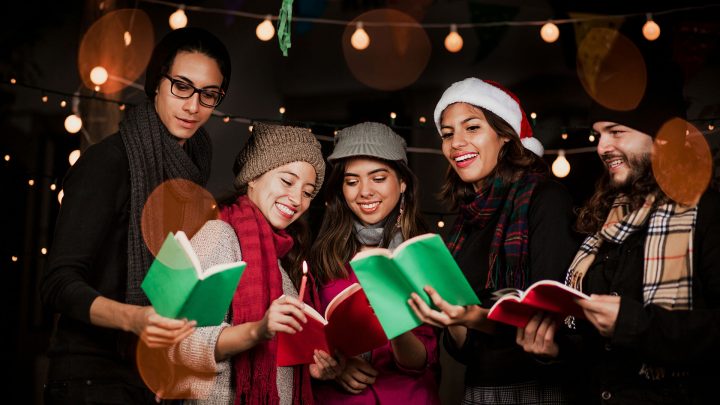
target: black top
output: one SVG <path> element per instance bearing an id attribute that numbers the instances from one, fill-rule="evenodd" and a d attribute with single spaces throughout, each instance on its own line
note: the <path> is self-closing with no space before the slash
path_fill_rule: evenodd
<path id="1" fill-rule="evenodd" d="M 559 183 L 549 180 L 537 184 L 531 198 L 528 219 L 529 223 L 530 283 L 545 279 L 562 281 L 579 246 L 580 238 L 572 230 L 574 222 L 572 200 L 566 189 Z M 491 335 L 469 328 L 465 345 L 458 349 L 446 332 L 445 347 L 455 359 L 467 365 L 465 380 L 467 386 L 496 386 L 555 377 L 555 366 L 542 365 L 515 343 L 516 327 L 499 324 L 495 334 Z M 483 307 L 490 307 L 494 302 L 489 299 L 491 291 L 484 289 L 490 268 L 488 257 L 498 215 L 483 229 L 476 227 L 470 229 L 462 249 L 456 256 L 456 261 L 483 303 Z"/>
<path id="2" fill-rule="evenodd" d="M 67 174 L 63 183 L 64 196 L 56 225 L 53 245 L 50 251 L 48 267 L 41 286 L 42 299 L 47 308 L 60 314 L 48 353 L 50 360 L 48 379 L 102 379 L 119 380 L 143 386 L 134 365 L 134 349 L 135 335 L 117 330 L 95 326 L 90 323 L 90 306 L 99 295 L 121 302 L 125 301 L 127 270 L 127 245 L 130 204 L 130 177 L 127 153 L 118 133 L 88 148 Z"/>
<path id="3" fill-rule="evenodd" d="M 720 380 L 720 274 L 720 194 L 708 191 L 699 202 L 693 245 L 693 311 L 670 311 L 655 305 L 643 305 L 642 281 L 644 268 L 644 245 L 647 229 L 636 232 L 619 245 L 607 242 L 602 245 L 595 261 L 588 270 L 583 280 L 583 290 L 587 293 L 621 295 L 621 302 L 613 338 L 603 338 L 586 320 L 576 320 L 577 335 L 568 336 L 565 342 L 561 341 L 561 356 L 571 361 L 581 361 L 576 366 L 581 373 L 581 379 L 587 386 L 583 391 L 589 395 L 582 403 L 602 402 L 629 403 L 691 403 L 704 404 L 717 402 L 715 386 Z M 638 374 L 644 363 L 665 368 L 667 377 L 657 381 L 650 381 Z"/>

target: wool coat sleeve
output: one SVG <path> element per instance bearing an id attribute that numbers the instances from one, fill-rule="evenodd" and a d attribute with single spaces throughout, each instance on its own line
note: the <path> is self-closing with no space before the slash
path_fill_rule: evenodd
<path id="1" fill-rule="evenodd" d="M 640 302 L 624 297 L 622 298 L 612 343 L 616 345 L 635 350 L 650 363 L 681 367 L 716 365 L 720 360 L 720 194 L 709 192 L 704 195 L 699 204 L 694 242 L 693 309 L 689 311 L 670 311 L 653 304 L 645 306 Z"/>
<path id="2" fill-rule="evenodd" d="M 117 229 L 118 219 L 127 207 L 129 196 L 129 177 L 127 157 L 120 143 L 104 141 L 87 149 L 67 174 L 63 183 L 64 196 L 57 221 L 47 269 L 41 285 L 41 298 L 46 307 L 71 318 L 90 323 L 90 306 L 97 297 L 102 295 L 122 302 L 126 279 L 127 229 Z"/>

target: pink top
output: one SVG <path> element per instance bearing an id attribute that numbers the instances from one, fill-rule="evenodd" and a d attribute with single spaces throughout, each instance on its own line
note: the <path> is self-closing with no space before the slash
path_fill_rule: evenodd
<path id="1" fill-rule="evenodd" d="M 394 359 L 390 342 L 379 348 L 373 350 L 370 363 L 379 373 L 375 383 L 359 394 L 352 394 L 346 391 L 333 381 L 323 381 L 313 380 L 313 392 L 316 403 L 321 404 L 340 404 L 344 405 L 377 404 L 401 404 L 405 403 L 414 405 L 431 404 L 440 404 L 437 381 L 439 373 L 437 337 L 437 329 L 428 325 L 423 325 L 412 330 L 413 334 L 424 344 L 427 354 L 427 361 L 425 367 L 419 370 L 411 370 L 401 367 Z M 359 282 L 351 268 L 347 266 L 349 277 L 345 279 L 337 279 L 320 288 L 319 293 L 322 308 L 319 312 L 324 313 L 325 308 L 336 295 L 353 283 Z"/>

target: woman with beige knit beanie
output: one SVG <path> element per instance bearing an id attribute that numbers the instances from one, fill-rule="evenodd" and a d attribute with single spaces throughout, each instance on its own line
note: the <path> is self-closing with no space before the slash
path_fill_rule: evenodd
<path id="1" fill-rule="evenodd" d="M 306 321 L 297 290 L 301 276 L 300 264 L 307 251 L 307 231 L 297 220 L 304 214 L 323 183 L 325 166 L 319 143 L 307 129 L 256 123 L 251 137 L 238 155 L 234 167 L 236 196 L 230 203 L 220 207 L 220 219 L 207 222 L 191 240 L 203 267 L 243 260 L 247 265 L 223 324 L 215 327 L 198 328 L 191 336 L 172 348 L 169 354 L 170 362 L 195 371 L 191 376 L 173 382 L 175 389 L 203 404 L 286 404 L 311 403 L 310 373 L 317 377 L 318 366 L 276 367 L 277 339 L 273 339 L 278 332 L 296 333 Z M 308 289 L 305 299 L 310 303 L 316 298 L 313 287 Z M 321 352 L 322 361 L 335 362 L 329 355 Z"/>

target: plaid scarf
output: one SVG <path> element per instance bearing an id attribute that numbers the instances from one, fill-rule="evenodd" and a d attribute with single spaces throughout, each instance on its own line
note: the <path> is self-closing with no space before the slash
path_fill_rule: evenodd
<path id="1" fill-rule="evenodd" d="M 529 273 L 529 236 L 528 215 L 532 194 L 537 184 L 546 178 L 543 174 L 525 173 L 522 178 L 511 184 L 504 184 L 499 175 L 487 182 L 471 201 L 460 205 L 460 214 L 450 235 L 448 247 L 455 257 L 462 248 L 468 233 L 468 224 L 483 229 L 498 215 L 499 216 L 490 248 L 488 276 L 485 287 L 497 289 L 509 287 L 521 289 L 527 288 Z"/>
<path id="2" fill-rule="evenodd" d="M 283 230 L 274 230 L 257 207 L 245 196 L 240 196 L 232 206 L 222 208 L 220 213 L 221 219 L 229 223 L 235 230 L 247 267 L 239 284 L 232 301 L 232 325 L 261 320 L 273 300 L 282 295 L 282 281 L 278 260 L 289 252 L 293 244 L 293 238 Z M 236 383 L 236 404 L 279 404 L 279 399 L 276 382 L 277 370 L 276 361 L 277 339 L 273 339 L 257 345 L 253 348 L 234 357 L 234 364 Z M 299 366 L 295 368 L 293 402 L 297 404 L 302 403 L 312 403 L 312 396 L 308 367 Z"/>
<path id="3" fill-rule="evenodd" d="M 693 236 L 697 214 L 697 206 L 689 207 L 670 202 L 653 209 L 655 195 L 649 195 L 641 208 L 629 213 L 628 199 L 620 195 L 615 200 L 605 223 L 599 232 L 586 238 L 568 270 L 566 284 L 582 292 L 582 279 L 595 259 L 604 241 L 617 244 L 623 243 L 629 235 L 644 228 L 647 222 L 647 235 L 645 239 L 643 279 L 643 301 L 645 305 L 654 304 L 669 310 L 691 310 L 693 306 L 692 295 L 693 260 Z M 651 380 L 663 378 L 666 372 L 663 368 L 643 364 L 640 374 Z"/>

